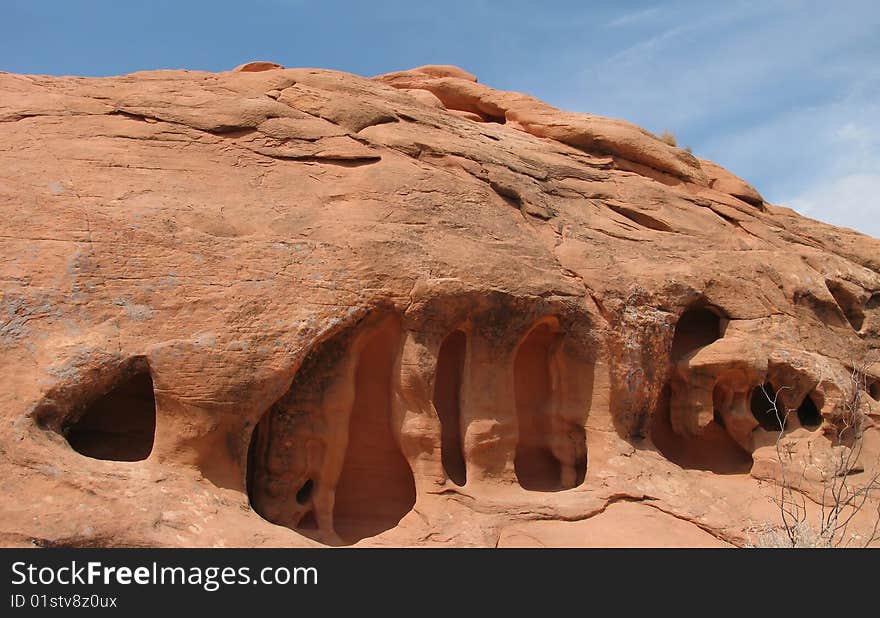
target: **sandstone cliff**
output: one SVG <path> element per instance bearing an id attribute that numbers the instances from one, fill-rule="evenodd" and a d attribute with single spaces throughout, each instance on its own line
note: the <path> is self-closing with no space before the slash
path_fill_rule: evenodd
<path id="1" fill-rule="evenodd" d="M 789 456 L 805 468 L 848 447 L 836 438 L 856 367 L 867 365 L 861 400 L 872 422 L 880 415 L 880 364 L 865 364 L 880 343 L 880 240 L 813 221 L 766 202 L 749 183 L 624 121 L 560 111 L 529 96 L 491 89 L 460 68 L 432 66 L 367 79 L 338 72 L 251 63 L 229 72 L 152 71 L 107 79 L 0 74 L 0 409 L 5 427 L 0 434 L 0 543 L 7 545 L 241 546 L 368 545 L 419 546 L 612 545 L 744 545 L 752 528 L 779 520 L 773 502 L 781 466 L 775 445 L 781 429 Z M 871 475 L 880 449 L 872 428 L 853 477 Z M 817 480 L 804 473 L 796 483 L 812 509 L 822 501 Z M 763 384 L 779 392 L 788 420 L 768 416 Z M 860 513 L 852 528 L 870 526 Z"/>

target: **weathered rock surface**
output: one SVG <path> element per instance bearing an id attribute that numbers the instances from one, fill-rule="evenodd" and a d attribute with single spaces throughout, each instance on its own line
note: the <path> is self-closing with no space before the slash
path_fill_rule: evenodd
<path id="1" fill-rule="evenodd" d="M 783 437 L 803 464 L 835 454 L 834 432 L 853 369 L 880 346 L 880 240 L 804 218 L 768 203 L 745 181 L 624 121 L 561 111 L 523 94 L 495 91 L 457 67 L 433 66 L 366 79 L 329 70 L 289 69 L 261 60 L 225 73 L 158 71 L 101 79 L 0 74 L 0 412 L 1 543 L 5 545 L 232 546 L 376 545 L 431 546 L 744 545 L 753 526 L 779 523 L 771 501 L 780 464 L 773 445 L 781 429 L 762 413 L 761 385 L 785 386 L 784 405 L 793 412 Z M 863 401 L 872 422 L 880 412 L 880 365 L 869 366 Z M 860 469 L 871 472 L 878 451 L 876 429 L 870 429 Z M 806 474 L 798 489 L 818 501 L 816 486 Z"/>

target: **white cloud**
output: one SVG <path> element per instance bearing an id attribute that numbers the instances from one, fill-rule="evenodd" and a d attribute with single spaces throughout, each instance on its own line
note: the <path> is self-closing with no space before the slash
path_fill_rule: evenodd
<path id="1" fill-rule="evenodd" d="M 777 114 L 764 121 L 731 131 L 720 132 L 710 140 L 700 144 L 696 152 L 721 164 L 753 183 L 769 202 L 791 207 L 807 216 L 880 237 L 880 104 L 858 98 L 849 97 L 838 101 Z"/>
<path id="2" fill-rule="evenodd" d="M 848 174 L 828 179 L 813 186 L 800 195 L 788 200 L 788 206 L 809 217 L 819 219 L 832 224 L 851 228 L 880 238 L 880 173 L 875 174 Z"/>
<path id="3" fill-rule="evenodd" d="M 649 8 L 624 14 L 610 21 L 606 26 L 610 28 L 616 28 L 630 25 L 648 20 L 654 17 L 659 13 L 660 9 L 658 6 Z"/>
<path id="4" fill-rule="evenodd" d="M 764 194 L 769 201 L 790 206 L 804 215 L 880 237 L 880 103 L 876 94 L 880 87 L 880 74 L 868 74 L 850 83 L 847 94 L 825 104 L 799 110 L 795 113 L 778 115 L 767 123 L 748 128 L 740 137 L 723 136 L 711 146 L 758 175 L 762 166 L 766 166 Z M 726 150 L 725 144 L 734 146 Z"/>
<path id="5" fill-rule="evenodd" d="M 732 0 L 722 4 L 672 0 L 659 6 L 614 7 L 570 12 L 536 12 L 531 22 L 542 26 L 522 41 L 521 69 L 506 87 L 531 93 L 561 108 L 626 119 L 655 132 L 670 130 L 699 156 L 710 158 L 753 184 L 769 202 L 791 206 L 809 216 L 880 236 L 877 179 L 880 174 L 880 10 L 876 0 L 849 0 L 835 5 L 814 0 Z M 537 47 L 527 42 L 541 40 Z"/>
<path id="6" fill-rule="evenodd" d="M 876 62 L 880 48 L 880 11 L 873 2 L 852 1 L 842 10 L 811 2 L 732 3 L 723 6 L 674 4 L 658 14 L 627 13 L 610 23 L 632 24 L 632 28 L 620 29 L 620 43 L 575 74 L 576 79 L 566 83 L 570 95 L 560 97 L 561 107 L 624 118 L 656 132 L 667 128 L 700 156 L 710 158 L 751 182 L 770 202 L 788 205 L 812 217 L 880 236 L 880 68 Z"/>
<path id="7" fill-rule="evenodd" d="M 863 109 L 850 109 L 845 104 L 838 107 L 836 115 L 841 123 L 836 130 L 829 131 L 829 137 L 825 142 L 829 164 L 823 173 L 806 180 L 805 187 L 800 191 L 795 191 L 779 196 L 789 206 L 805 215 L 838 225 L 849 227 L 880 238 L 880 105 L 869 105 Z M 846 112 L 852 120 L 847 121 Z"/>

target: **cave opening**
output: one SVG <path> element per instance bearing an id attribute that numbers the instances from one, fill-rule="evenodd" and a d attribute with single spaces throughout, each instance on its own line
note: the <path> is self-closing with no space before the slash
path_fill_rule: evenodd
<path id="1" fill-rule="evenodd" d="M 721 337 L 722 333 L 721 317 L 709 307 L 695 307 L 687 310 L 682 314 L 676 326 L 672 343 L 671 356 L 674 363 L 679 361 L 688 354 L 702 347 L 709 345 Z"/>
<path id="2" fill-rule="evenodd" d="M 295 498 L 296 502 L 301 505 L 307 505 L 310 501 L 314 485 L 313 480 L 311 479 L 307 479 L 296 493 Z"/>
<path id="3" fill-rule="evenodd" d="M 783 431 L 785 423 L 785 411 L 778 399 L 777 390 L 771 383 L 767 382 L 762 385 L 753 389 L 750 399 L 750 409 L 752 414 L 762 428 L 767 431 Z M 777 404 L 772 403 L 774 399 L 777 399 Z"/>
<path id="4" fill-rule="evenodd" d="M 360 354 L 355 374 L 355 394 L 349 422 L 348 442 L 343 465 L 336 489 L 333 516 L 335 530 L 345 543 L 353 543 L 393 528 L 413 508 L 416 498 L 415 483 L 412 471 L 400 448 L 391 426 L 392 392 L 392 377 L 398 355 L 399 331 L 397 324 L 389 321 L 370 336 Z"/>
<path id="5" fill-rule="evenodd" d="M 751 455 L 736 442 L 726 430 L 724 419 L 720 411 L 729 403 L 725 401 L 730 394 L 718 383 L 713 390 L 713 421 L 704 428 L 699 436 L 683 436 L 675 432 L 671 422 L 671 380 L 660 393 L 651 426 L 651 440 L 663 456 L 682 468 L 708 471 L 718 474 L 748 474 L 753 463 Z M 691 353 L 716 341 L 723 335 L 723 325 L 720 311 L 704 304 L 688 308 L 680 317 L 675 328 L 670 354 L 671 363 L 676 364 Z"/>
<path id="6" fill-rule="evenodd" d="M 524 489 L 536 491 L 556 491 L 561 489 L 561 464 L 551 450 L 550 408 L 553 404 L 553 388 L 551 370 L 551 352 L 557 334 L 547 322 L 534 327 L 518 348 L 514 362 L 515 400 L 518 422 L 518 438 L 514 463 L 515 473 L 520 484 Z"/>
<path id="7" fill-rule="evenodd" d="M 156 406 L 152 379 L 149 370 L 140 371 L 129 377 L 92 403 L 75 422 L 66 429 L 66 437 L 72 448 L 82 455 L 96 459 L 118 461 L 139 461 L 147 459 L 152 451 L 156 424 Z"/>
<path id="8" fill-rule="evenodd" d="M 347 331 L 327 341 L 306 356 L 286 393 L 267 410 L 253 428 L 247 453 L 246 488 L 251 507 L 263 518 L 325 543 L 352 544 L 395 527 L 414 506 L 416 497 L 415 480 L 392 425 L 392 404 L 401 343 L 400 321 L 390 319 L 373 321 L 360 332 Z M 339 414 L 338 422 L 329 422 L 327 414 Z"/>
<path id="9" fill-rule="evenodd" d="M 467 347 L 467 336 L 460 330 L 456 330 L 447 336 L 441 345 L 438 355 L 433 397 L 433 402 L 441 424 L 441 459 L 444 470 L 448 478 L 458 486 L 466 485 L 466 467 L 462 442 L 461 410 L 460 406 L 462 381 Z"/>
<path id="10" fill-rule="evenodd" d="M 815 428 L 822 424 L 822 416 L 815 402 L 811 396 L 807 394 L 797 410 L 797 415 L 801 425 L 806 428 Z"/>
<path id="11" fill-rule="evenodd" d="M 870 384 L 868 388 L 869 395 L 876 401 L 880 401 L 880 379 Z"/>

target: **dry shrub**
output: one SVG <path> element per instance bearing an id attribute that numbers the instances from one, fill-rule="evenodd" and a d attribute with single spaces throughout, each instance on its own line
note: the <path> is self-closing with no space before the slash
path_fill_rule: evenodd
<path id="1" fill-rule="evenodd" d="M 784 431 L 779 434 L 776 444 L 781 473 L 774 502 L 779 509 L 780 525 L 766 524 L 752 527 L 750 546 L 767 548 L 842 547 L 856 546 L 867 547 L 880 538 L 880 465 L 872 472 L 856 473 L 861 471 L 860 458 L 863 451 L 866 430 L 872 426 L 865 397 L 869 392 L 869 378 L 867 372 L 870 361 L 852 369 L 848 391 L 833 421 L 833 439 L 836 455 L 820 472 L 821 494 L 817 502 L 817 516 L 813 519 L 808 513 L 807 497 L 798 487 L 798 476 L 802 481 L 806 476 L 806 468 L 797 469 L 783 442 Z M 870 512 L 873 526 L 867 534 L 853 534 L 848 530 L 851 523 L 860 512 Z M 778 407 L 779 391 L 772 393 L 764 391 L 781 426 L 785 428 L 788 415 L 794 411 Z"/>
<path id="2" fill-rule="evenodd" d="M 676 136 L 672 132 L 668 130 L 664 130 L 657 138 L 668 145 L 673 147 L 677 147 L 677 140 Z"/>

